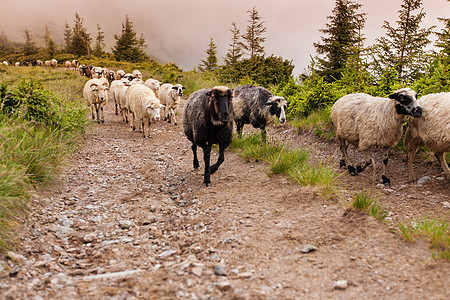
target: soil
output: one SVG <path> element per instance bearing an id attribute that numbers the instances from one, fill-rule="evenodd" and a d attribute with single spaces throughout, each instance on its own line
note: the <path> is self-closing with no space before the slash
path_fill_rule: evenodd
<path id="1" fill-rule="evenodd" d="M 396 148 L 391 152 L 388 173 L 393 185 L 388 188 L 382 187 L 379 170 L 373 185 L 373 167 L 354 178 L 343 169 L 338 169 L 339 153 L 336 143 L 318 139 L 312 134 L 300 134 L 288 125 L 273 125 L 268 130 L 268 137 L 281 140 L 290 147 L 305 147 L 311 150 L 311 159 L 331 162 L 340 174 L 341 194 L 330 201 L 321 199 L 313 187 L 305 187 L 292 183 L 283 175 L 268 177 L 265 164 L 246 161 L 227 149 L 224 163 L 212 177 L 210 187 L 203 187 L 202 160 L 200 170 L 193 169 L 190 142 L 185 138 L 181 125 L 175 126 L 162 121 L 152 123 L 152 137 L 144 139 L 140 132 L 134 132 L 115 115 L 112 102 L 107 104 L 105 124 L 93 124 L 82 147 L 71 158 L 62 175 L 62 182 L 57 189 L 37 191 L 32 198 L 31 214 L 18 232 L 19 247 L 11 254 L 0 257 L 0 296 L 4 299 L 450 299 L 450 263 L 432 256 L 429 243 L 420 239 L 416 242 L 406 242 L 398 232 L 396 221 L 406 222 L 426 216 L 449 219 L 450 183 L 445 179 L 436 160 L 422 156 L 415 163 L 418 178 L 429 177 L 422 185 L 408 183 L 405 154 Z M 363 188 L 378 194 L 379 204 L 389 210 L 388 221 L 383 223 L 358 210 L 346 208 L 343 203 Z M 362 156 L 352 150 L 350 156 L 361 160 Z M 217 160 L 217 151 L 213 149 L 212 161 Z"/>

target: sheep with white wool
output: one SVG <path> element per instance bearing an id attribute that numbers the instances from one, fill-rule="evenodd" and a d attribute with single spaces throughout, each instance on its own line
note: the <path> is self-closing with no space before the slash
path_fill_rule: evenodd
<path id="1" fill-rule="evenodd" d="M 54 68 L 57 67 L 58 61 L 55 59 L 51 59 L 50 62 L 50 66 Z"/>
<path id="2" fill-rule="evenodd" d="M 279 96 L 275 96 L 265 88 L 251 85 L 244 85 L 236 87 L 233 91 L 233 100 L 234 116 L 238 134 L 241 135 L 244 124 L 251 124 L 254 128 L 258 128 L 262 131 L 263 138 L 265 138 L 266 132 L 265 128 L 268 122 L 275 116 L 277 116 L 281 124 L 286 121 L 285 111 L 287 104 L 287 102 L 284 97 Z"/>
<path id="3" fill-rule="evenodd" d="M 110 85 L 110 90 L 111 100 L 113 100 L 115 104 L 115 115 L 118 115 L 119 107 L 118 99 L 117 99 L 115 95 L 116 91 L 117 88 L 123 85 L 123 81 L 121 80 L 113 80 Z"/>
<path id="4" fill-rule="evenodd" d="M 98 79 L 91 79 L 86 82 L 83 92 L 83 95 L 85 99 L 87 104 L 91 108 L 92 120 L 96 119 L 97 123 L 104 123 L 104 115 L 103 108 L 106 104 L 108 102 L 108 98 L 107 94 L 108 88 L 104 86 L 102 81 Z M 95 111 L 95 116 L 93 115 Z"/>
<path id="5" fill-rule="evenodd" d="M 126 107 L 129 111 L 131 127 L 134 131 L 136 130 L 135 123 L 136 118 L 142 129 L 143 137 L 146 138 L 145 131 L 145 118 L 148 122 L 149 131 L 147 136 L 151 138 L 151 125 L 152 119 L 159 120 L 160 118 L 160 110 L 162 106 L 159 100 L 151 89 L 142 84 L 134 84 L 136 85 L 131 85 L 126 93 Z"/>
<path id="6" fill-rule="evenodd" d="M 156 95 L 157 96 L 158 96 L 160 88 L 161 82 L 155 79 L 149 78 L 151 79 L 147 79 L 144 83 L 145 85 L 153 90 Z"/>
<path id="7" fill-rule="evenodd" d="M 69 71 L 70 69 L 72 64 L 71 61 L 65 61 L 65 66 Z"/>
<path id="8" fill-rule="evenodd" d="M 133 70 L 133 72 L 131 74 L 132 79 L 137 79 L 135 78 L 142 79 L 142 73 L 138 70 Z"/>
<path id="9" fill-rule="evenodd" d="M 405 137 L 405 145 L 408 151 L 408 158 L 409 180 L 412 182 L 416 180 L 413 168 L 414 157 L 419 147 L 425 145 L 435 152 L 435 156 L 438 160 L 448 180 L 450 180 L 450 170 L 445 159 L 445 152 L 450 152 L 450 92 L 425 95 L 418 100 L 419 105 L 423 108 L 422 118 L 410 118 L 408 121 L 408 128 Z"/>
<path id="10" fill-rule="evenodd" d="M 92 72 L 91 74 L 92 78 L 101 78 L 103 74 L 103 69 L 100 67 L 93 67 L 91 72 Z"/>
<path id="11" fill-rule="evenodd" d="M 124 70 L 118 70 L 116 73 L 116 80 L 119 80 L 123 78 L 125 74 L 126 74 Z"/>
<path id="12" fill-rule="evenodd" d="M 163 105 L 165 105 L 164 114 L 164 120 L 167 120 L 170 124 L 172 121 L 174 125 L 177 125 L 177 122 L 175 114 L 175 110 L 177 109 L 180 102 L 183 94 L 183 89 L 186 89 L 180 84 L 173 85 L 171 84 L 163 84 L 160 88 L 158 93 L 158 97 Z"/>
<path id="13" fill-rule="evenodd" d="M 383 150 L 383 164 L 382 177 L 384 185 L 390 185 L 390 180 L 386 175 L 386 170 L 390 148 L 396 145 L 401 138 L 403 133 L 403 124 L 407 116 L 412 116 L 418 119 L 422 114 L 422 109 L 418 103 L 416 98 L 417 96 L 416 92 L 409 88 L 403 88 L 390 95 L 389 99 L 381 97 L 374 97 L 364 93 L 350 94 L 342 97 L 331 107 L 331 118 L 335 128 L 337 137 L 342 155 L 340 163 L 340 167 L 347 166 L 348 170 L 351 175 L 356 175 L 361 172 L 374 161 L 370 156 L 370 146 L 380 146 Z M 364 152 L 365 160 L 362 165 L 355 167 L 351 164 L 347 154 L 347 149 L 349 144 L 356 146 L 359 150 Z"/>

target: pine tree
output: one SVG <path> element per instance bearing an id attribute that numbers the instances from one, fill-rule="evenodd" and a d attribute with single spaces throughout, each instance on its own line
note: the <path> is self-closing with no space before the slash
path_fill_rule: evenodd
<path id="1" fill-rule="evenodd" d="M 333 10 L 333 15 L 326 17 L 329 21 L 325 29 L 321 29 L 320 32 L 327 35 L 326 37 L 321 37 L 322 43 L 314 43 L 315 48 L 320 57 L 317 58 L 318 69 L 318 73 L 323 76 L 329 81 L 337 80 L 341 78 L 341 74 L 348 62 L 350 55 L 354 58 L 359 56 L 358 51 L 361 51 L 363 41 L 361 31 L 366 21 L 364 13 L 355 13 L 363 5 L 347 0 L 336 0 L 335 6 Z"/>
<path id="2" fill-rule="evenodd" d="M 50 57 L 53 57 L 56 52 L 56 44 L 50 36 L 50 32 L 47 25 L 46 25 L 45 29 L 45 33 L 44 37 L 45 47 Z"/>
<path id="3" fill-rule="evenodd" d="M 76 12 L 75 15 L 74 25 L 72 31 L 72 36 L 70 46 L 70 53 L 77 55 L 77 56 L 90 55 L 91 47 L 90 49 L 91 38 L 89 34 L 88 35 L 87 30 L 83 25 L 83 19 Z"/>
<path id="4" fill-rule="evenodd" d="M 9 52 L 10 50 L 10 43 L 7 36 L 3 30 L 2 30 L 0 34 L 0 55 L 3 55 Z"/>
<path id="5" fill-rule="evenodd" d="M 379 62 L 378 68 L 395 68 L 400 80 L 407 82 L 419 77 L 428 59 L 423 48 L 432 42 L 428 38 L 431 33 L 434 26 L 429 28 L 420 28 L 420 24 L 426 14 L 423 11 L 421 0 L 403 0 L 399 14 L 399 18 L 397 22 L 398 27 L 394 28 L 385 20 L 383 27 L 387 32 L 385 37 L 378 39 L 375 48 L 375 54 L 376 58 Z M 418 9 L 418 13 L 414 14 Z"/>
<path id="6" fill-rule="evenodd" d="M 25 34 L 25 43 L 23 47 L 24 56 L 25 55 L 30 55 L 35 54 L 39 51 L 38 50 L 35 43 L 32 39 L 30 31 L 29 32 L 28 28 L 25 28 L 24 32 Z"/>
<path id="7" fill-rule="evenodd" d="M 140 37 L 138 41 L 139 46 L 142 51 L 144 52 L 148 45 L 146 43 L 145 36 L 141 33 Z"/>
<path id="8" fill-rule="evenodd" d="M 246 33 L 242 37 L 244 41 L 241 45 L 245 50 L 249 52 L 251 58 L 256 55 L 263 55 L 265 51 L 264 50 L 264 46 L 262 45 L 265 41 L 267 39 L 261 36 L 267 31 L 264 25 L 264 21 L 261 21 L 261 17 L 260 17 L 258 12 L 254 6 L 252 9 L 247 11 L 249 15 L 250 19 L 248 21 L 249 24 L 246 29 Z"/>
<path id="9" fill-rule="evenodd" d="M 104 52 L 105 43 L 104 42 L 105 37 L 104 32 L 101 31 L 101 28 L 99 24 L 97 24 L 97 35 L 95 41 L 96 41 L 95 46 L 93 53 L 93 54 L 97 56 L 101 56 Z"/>
<path id="10" fill-rule="evenodd" d="M 66 52 L 70 52 L 71 43 L 72 39 L 72 31 L 66 19 L 65 24 L 64 36 L 65 50 Z"/>
<path id="11" fill-rule="evenodd" d="M 202 62 L 198 68 L 202 71 L 212 71 L 216 70 L 218 66 L 217 51 L 217 47 L 214 42 L 213 38 L 211 38 L 208 47 L 209 48 L 205 51 L 207 55 L 207 59 L 206 60 L 202 60 Z"/>
<path id="12" fill-rule="evenodd" d="M 436 46 L 442 49 L 442 53 L 446 55 L 446 56 L 450 58 L 450 18 L 439 18 L 439 22 L 440 21 L 444 23 L 444 27 L 441 32 L 436 32 L 436 34 L 438 38 L 436 42 Z"/>
<path id="13" fill-rule="evenodd" d="M 145 38 L 138 40 L 136 35 L 137 35 L 133 28 L 133 23 L 129 19 L 128 14 L 125 19 L 125 23 L 122 23 L 122 32 L 120 36 L 114 35 L 115 41 L 116 39 L 116 44 L 112 50 L 113 55 L 114 55 L 116 60 L 121 61 L 138 62 L 147 59 L 146 55 L 142 49 L 142 43 L 145 44 Z"/>
<path id="14" fill-rule="evenodd" d="M 232 22 L 232 27 L 230 30 L 232 34 L 232 43 L 228 45 L 230 46 L 227 53 L 225 58 L 224 56 L 225 65 L 228 67 L 232 66 L 242 57 L 243 53 L 242 46 L 239 40 L 240 38 L 240 31 L 237 27 L 235 22 Z"/>

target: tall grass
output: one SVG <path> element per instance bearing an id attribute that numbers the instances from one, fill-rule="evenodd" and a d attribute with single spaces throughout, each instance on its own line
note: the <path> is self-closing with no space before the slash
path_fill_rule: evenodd
<path id="1" fill-rule="evenodd" d="M 316 111 L 311 112 L 307 117 L 300 118 L 296 118 L 290 121 L 289 124 L 297 128 L 301 132 L 310 132 L 314 133 L 317 137 L 323 137 L 329 140 L 330 139 L 335 136 L 334 126 L 333 126 L 330 115 L 331 105 L 324 108 Z"/>
<path id="2" fill-rule="evenodd" d="M 290 149 L 274 141 L 264 142 L 260 134 L 245 134 L 241 137 L 237 136 L 234 137 L 230 148 L 248 161 L 252 160 L 266 163 L 268 167 L 267 173 L 270 177 L 276 174 L 284 174 L 292 180 L 301 185 L 315 187 L 319 195 L 325 199 L 329 199 L 336 195 L 338 189 L 337 182 L 338 177 L 333 168 L 322 162 L 316 165 L 309 163 L 309 151 L 305 149 Z"/>
<path id="3" fill-rule="evenodd" d="M 384 221 L 387 216 L 387 210 L 378 204 L 378 198 L 372 194 L 372 192 L 368 192 L 363 189 L 354 196 L 353 200 L 350 205 L 355 208 L 357 208 L 365 211 L 371 216 L 375 218 L 380 221 Z"/>

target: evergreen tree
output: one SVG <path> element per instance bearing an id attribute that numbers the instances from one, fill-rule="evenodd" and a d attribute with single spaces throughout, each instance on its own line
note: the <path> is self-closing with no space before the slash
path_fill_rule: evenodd
<path id="1" fill-rule="evenodd" d="M 355 13 L 363 5 L 347 0 L 336 0 L 335 6 L 333 10 L 333 15 L 326 17 L 329 21 L 325 29 L 321 29 L 320 32 L 327 35 L 326 37 L 321 37 L 322 43 L 314 43 L 315 48 L 320 57 L 317 58 L 318 69 L 318 74 L 324 76 L 329 81 L 337 80 L 341 78 L 341 74 L 348 62 L 350 55 L 359 59 L 361 53 L 363 41 L 361 31 L 366 21 L 364 13 Z"/>
<path id="2" fill-rule="evenodd" d="M 45 48 L 47 51 L 50 57 L 53 57 L 56 52 L 56 44 L 50 36 L 50 32 L 47 25 L 46 24 L 45 31 L 44 40 L 45 44 Z"/>
<path id="3" fill-rule="evenodd" d="M 425 64 L 429 58 L 425 54 L 424 47 L 431 43 L 428 38 L 431 33 L 434 26 L 429 28 L 420 28 L 420 24 L 425 16 L 422 7 L 422 0 L 403 0 L 399 14 L 399 18 L 397 22 L 398 28 L 393 27 L 385 20 L 383 27 L 387 32 L 385 37 L 378 39 L 375 48 L 375 55 L 379 63 L 378 68 L 395 68 L 400 80 L 407 82 L 418 78 L 421 74 Z M 414 14 L 418 9 L 418 13 Z"/>
<path id="4" fill-rule="evenodd" d="M 23 51 L 24 55 L 30 55 L 35 54 L 39 51 L 38 50 L 35 43 L 32 39 L 30 31 L 29 32 L 28 28 L 25 28 L 24 32 L 25 34 L 25 43 L 23 47 Z"/>
<path id="5" fill-rule="evenodd" d="M 48 47 L 48 45 L 50 37 L 50 32 L 47 25 L 46 24 L 45 29 L 44 42 L 46 50 Z"/>
<path id="6" fill-rule="evenodd" d="M 65 23 L 64 38 L 65 46 L 65 50 L 66 52 L 70 52 L 71 43 L 72 39 L 72 31 L 66 19 Z"/>
<path id="7" fill-rule="evenodd" d="M 248 21 L 249 24 L 246 29 L 246 33 L 242 37 L 245 42 L 241 43 L 242 48 L 249 52 L 251 58 L 256 55 L 263 55 L 265 51 L 264 50 L 264 46 L 262 45 L 265 41 L 267 39 L 261 36 L 267 31 L 264 25 L 264 21 L 261 21 L 261 17 L 260 17 L 258 12 L 254 6 L 252 9 L 247 11 L 249 15 L 250 19 Z"/>
<path id="8" fill-rule="evenodd" d="M 437 32 L 436 34 L 438 38 L 436 42 L 436 46 L 442 49 L 441 52 L 450 58 L 450 18 L 439 18 L 440 21 L 444 23 L 444 27 L 441 32 Z"/>
<path id="9" fill-rule="evenodd" d="M 0 34 L 0 55 L 4 55 L 10 51 L 10 43 L 7 36 L 3 30 L 2 30 Z"/>
<path id="10" fill-rule="evenodd" d="M 90 34 L 87 33 L 87 29 L 83 25 L 83 19 L 76 12 L 75 14 L 74 25 L 72 29 L 72 35 L 70 47 L 70 53 L 77 55 L 77 56 L 90 55 L 91 48 L 90 47 L 91 39 Z"/>
<path id="11" fill-rule="evenodd" d="M 140 37 L 138 41 L 139 46 L 142 51 L 144 52 L 148 45 L 147 46 L 146 41 L 144 35 L 141 33 Z"/>
<path id="12" fill-rule="evenodd" d="M 99 24 L 97 24 L 97 35 L 95 41 L 96 41 L 95 46 L 93 53 L 93 54 L 97 56 L 101 56 L 104 52 L 105 43 L 104 42 L 105 37 L 104 32 L 102 32 Z"/>
<path id="13" fill-rule="evenodd" d="M 210 41 L 208 48 L 205 52 L 206 52 L 207 56 L 206 60 L 202 60 L 202 62 L 198 68 L 202 71 L 212 71 L 216 70 L 218 66 L 217 51 L 217 47 L 214 42 L 213 38 L 211 38 Z"/>
<path id="14" fill-rule="evenodd" d="M 240 38 L 240 31 L 237 27 L 235 22 L 232 22 L 232 27 L 230 30 L 232 34 L 232 43 L 228 45 L 230 46 L 227 53 L 225 58 L 224 56 L 225 65 L 228 67 L 232 66 L 242 57 L 243 53 L 242 46 L 239 40 Z"/>
<path id="15" fill-rule="evenodd" d="M 122 32 L 120 36 L 114 35 L 115 41 L 116 39 L 116 44 L 112 50 L 113 55 L 114 55 L 116 60 L 121 61 L 138 62 L 147 59 L 146 55 L 142 49 L 142 43 L 145 44 L 145 39 L 141 35 L 142 40 L 138 40 L 136 36 L 137 35 L 133 28 L 133 23 L 129 19 L 128 15 L 127 15 L 124 23 L 122 23 Z"/>

